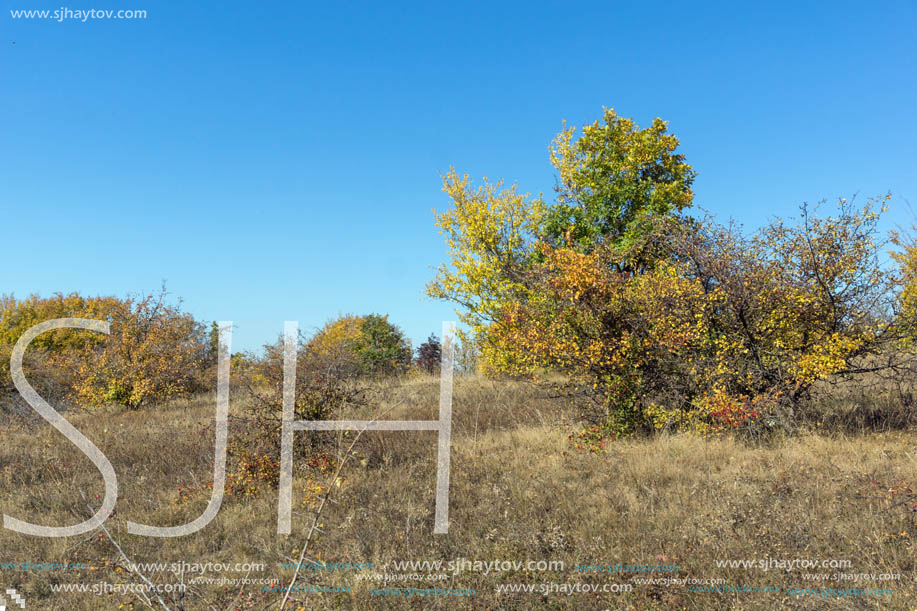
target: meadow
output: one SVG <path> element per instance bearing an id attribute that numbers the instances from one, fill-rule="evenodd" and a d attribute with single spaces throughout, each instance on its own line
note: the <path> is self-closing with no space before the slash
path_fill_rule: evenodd
<path id="1" fill-rule="evenodd" d="M 0 530 L 0 572 L 3 588 L 16 588 L 31 609 L 278 609 L 295 574 L 286 609 L 777 609 L 917 609 L 914 543 L 917 532 L 917 439 L 911 410 L 897 410 L 876 391 L 832 389 L 821 404 L 836 419 L 820 428 L 818 416 L 795 433 L 746 443 L 736 436 L 713 438 L 681 433 L 617 440 L 596 452 L 578 448 L 568 435 L 584 426 L 566 400 L 531 382 L 456 376 L 454 390 L 449 533 L 433 535 L 436 435 L 430 432 L 366 432 L 352 447 L 343 466 L 298 463 L 294 468 L 293 535 L 277 535 L 277 489 L 255 477 L 241 494 L 227 495 L 216 518 L 197 534 L 176 538 L 140 537 L 126 533 L 126 520 L 157 525 L 183 524 L 201 514 L 211 494 L 206 484 L 212 478 L 214 394 L 206 393 L 141 410 L 116 407 L 64 414 L 108 456 L 119 476 L 119 502 L 103 529 L 80 537 L 40 538 Z M 0 505 L 4 514 L 42 524 L 61 525 L 83 521 L 103 490 L 101 478 L 87 457 L 32 412 L 4 412 L 0 453 Z M 437 414 L 439 383 L 437 376 L 416 374 L 375 384 L 367 402 L 346 417 L 366 418 L 385 411 L 390 419 L 433 419 Z M 184 593 L 61 591 L 66 585 L 139 584 L 185 584 Z M 229 412 L 240 417 L 252 396 L 235 391 Z M 339 434 L 331 455 L 343 458 L 354 436 Z M 474 591 L 474 595 L 419 594 L 420 589 Z M 324 496 L 316 533 L 306 542 L 312 519 Z M 80 567 L 7 568 L 14 562 Z M 854 588 L 891 589 L 891 594 L 856 594 Z M 569 588 L 609 587 L 610 592 L 569 592 Z M 399 563 L 443 561 L 440 568 Z M 806 568 L 814 560 L 831 568 Z M 308 566 L 294 571 L 301 556 Z M 538 561 L 556 563 L 541 571 Z"/>

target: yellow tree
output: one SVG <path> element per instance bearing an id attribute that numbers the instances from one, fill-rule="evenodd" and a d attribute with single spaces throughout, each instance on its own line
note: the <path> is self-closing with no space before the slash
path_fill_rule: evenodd
<path id="1" fill-rule="evenodd" d="M 109 314 L 111 321 L 111 334 L 87 356 L 75 355 L 77 376 L 77 381 L 72 394 L 80 403 L 92 405 L 115 403 L 134 408 L 188 394 L 198 389 L 198 382 L 208 360 L 209 338 L 204 326 L 178 307 L 166 303 L 164 290 L 156 295 L 148 295 L 141 299 L 129 298 L 118 302 L 118 307 Z"/>
<path id="2" fill-rule="evenodd" d="M 506 312 L 535 298 L 528 277 L 544 256 L 541 246 L 570 247 L 586 253 L 601 242 L 635 243 L 651 220 L 683 209 L 691 203 L 694 172 L 677 151 L 679 141 L 659 118 L 649 128 L 640 129 L 633 120 L 619 116 L 611 109 L 604 109 L 602 120 L 584 127 L 579 135 L 574 127 L 565 127 L 554 140 L 550 159 L 559 173 L 558 198 L 552 205 L 501 183 L 491 184 L 485 178 L 483 186 L 473 188 L 467 175 L 459 176 L 453 169 L 443 178 L 443 190 L 452 198 L 453 208 L 436 215 L 436 224 L 445 236 L 449 262 L 441 266 L 435 280 L 427 286 L 427 295 L 452 301 L 463 308 L 457 313 L 481 349 L 482 368 L 501 371 L 528 372 L 532 366 L 530 356 L 497 340 L 499 329 L 506 326 Z M 642 258 L 635 264 L 642 264 L 650 252 L 640 251 Z M 463 333 L 463 341 L 471 339 Z"/>
<path id="3" fill-rule="evenodd" d="M 443 178 L 443 189 L 454 202 L 451 209 L 441 213 L 434 211 L 436 225 L 445 236 L 449 263 L 441 265 L 435 279 L 427 287 L 427 295 L 452 301 L 465 308 L 459 314 L 460 321 L 468 326 L 473 337 L 481 337 L 507 304 L 525 299 L 527 292 L 522 276 L 531 263 L 533 253 L 532 245 L 536 239 L 544 208 L 541 198 L 518 192 L 515 186 L 505 187 L 501 181 L 493 184 L 484 179 L 483 186 L 473 188 L 467 175 L 460 176 L 452 169 Z M 462 341 L 471 341 L 463 332 Z"/>
<path id="4" fill-rule="evenodd" d="M 549 205 L 499 184 L 474 188 L 453 170 L 443 180 L 454 207 L 435 218 L 446 239 L 449 261 L 427 288 L 428 295 L 453 301 L 480 346 L 483 370 L 524 376 L 547 370 L 563 372 L 580 395 L 591 399 L 592 418 L 607 425 L 610 433 L 625 434 L 642 427 L 685 426 L 699 428 L 773 423 L 804 403 L 814 382 L 836 375 L 855 375 L 867 371 L 866 360 L 886 351 L 902 336 L 902 317 L 892 317 L 897 278 L 880 263 L 881 238 L 876 226 L 885 202 L 869 202 L 859 209 L 842 199 L 836 214 L 821 217 L 805 206 L 800 224 L 789 226 L 777 222 L 750 236 L 707 219 L 694 220 L 684 211 L 692 203 L 694 171 L 677 150 L 679 142 L 659 118 L 646 130 L 606 109 L 602 120 L 577 131 L 566 127 L 554 141 L 550 157 L 559 174 L 557 201 Z M 897 304 L 904 313 L 917 307 L 917 289 L 905 288 Z M 901 253 L 904 277 L 917 278 L 917 254 Z"/>
<path id="5" fill-rule="evenodd" d="M 906 333 L 905 343 L 912 344 L 917 332 L 917 240 L 912 238 L 908 239 L 898 234 L 894 234 L 893 243 L 901 249 L 891 255 L 898 265 L 898 271 L 901 284 L 901 288 L 897 301 L 896 308 L 898 319 Z"/>
<path id="6" fill-rule="evenodd" d="M 10 295 L 0 298 L 0 388 L 12 388 L 9 366 L 13 346 L 26 331 L 37 324 L 51 319 L 71 317 L 112 320 L 112 315 L 121 308 L 120 300 L 112 297 L 85 297 L 77 293 L 64 294 L 58 293 L 46 298 L 33 295 L 24 299 L 17 299 Z M 76 329 L 58 329 L 41 334 L 32 341 L 24 357 L 25 372 L 32 385 L 45 397 L 51 400 L 59 400 L 70 394 L 76 381 L 74 369 L 77 361 L 91 358 L 92 351 L 108 339 L 102 334 Z"/>

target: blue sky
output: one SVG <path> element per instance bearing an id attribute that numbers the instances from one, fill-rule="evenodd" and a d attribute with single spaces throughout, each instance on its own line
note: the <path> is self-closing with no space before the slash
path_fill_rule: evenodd
<path id="1" fill-rule="evenodd" d="M 0 22 L 0 214 L 5 260 L 0 269 L 0 292 L 47 295 L 55 291 L 121 295 L 156 289 L 162 281 L 201 320 L 235 320 L 234 349 L 254 349 L 280 334 L 285 319 L 311 330 L 340 313 L 388 312 L 416 344 L 453 316 L 451 305 L 423 298 L 422 290 L 445 253 L 430 210 L 449 206 L 438 175 L 454 165 L 459 172 L 517 181 L 523 190 L 550 196 L 555 177 L 546 152 L 563 119 L 575 125 L 597 119 L 606 105 L 646 126 L 657 115 L 669 121 L 697 175 L 696 203 L 755 228 L 773 215 L 794 216 L 801 201 L 894 192 L 888 225 L 912 223 L 904 198 L 917 205 L 917 79 L 915 43 L 917 7 L 913 2 L 708 4 L 584 3 L 282 3 L 99 1 L 73 6 L 30 0 L 4 0 Z M 10 10 L 61 9 L 147 10 L 146 19 L 12 19 Z"/>

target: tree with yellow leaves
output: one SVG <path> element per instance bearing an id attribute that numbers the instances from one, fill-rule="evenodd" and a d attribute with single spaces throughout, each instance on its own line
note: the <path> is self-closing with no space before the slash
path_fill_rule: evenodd
<path id="1" fill-rule="evenodd" d="M 515 186 L 507 187 L 500 181 L 473 188 L 467 175 L 459 176 L 452 168 L 443 179 L 443 189 L 453 201 L 452 209 L 436 214 L 436 224 L 445 236 L 449 259 L 426 289 L 429 296 L 452 301 L 462 306 L 459 319 L 470 328 L 470 337 L 486 338 L 489 326 L 499 324 L 505 307 L 533 298 L 524 276 L 542 257 L 541 244 L 575 247 L 578 251 L 589 251 L 600 241 L 614 240 L 629 243 L 638 239 L 651 219 L 678 211 L 691 204 L 694 172 L 677 151 L 679 140 L 667 132 L 666 123 L 657 118 L 649 129 L 641 129 L 630 119 L 620 117 L 611 109 L 604 109 L 603 120 L 584 127 L 577 139 L 575 127 L 565 127 L 555 139 L 550 158 L 560 175 L 557 203 L 549 207 L 540 196 L 520 193 Z M 484 368 L 500 360 L 499 367 L 518 367 L 518 352 L 500 350 L 494 342 L 481 343 Z M 463 341 L 469 338 L 461 331 Z"/>
<path id="2" fill-rule="evenodd" d="M 853 375 L 875 368 L 868 360 L 893 348 L 906 332 L 895 312 L 896 300 L 909 304 L 907 290 L 897 299 L 898 277 L 879 263 L 885 243 L 877 224 L 887 198 L 858 207 L 842 199 L 835 214 L 822 217 L 805 205 L 799 224 L 776 222 L 749 236 L 707 218 L 695 219 L 685 213 L 692 200 L 693 170 L 677 152 L 678 141 L 658 119 L 645 131 L 607 109 L 602 122 L 585 127 L 578 139 L 572 127 L 559 133 L 550 154 L 559 174 L 558 198 L 552 205 L 498 184 L 474 188 L 453 170 L 443 180 L 455 207 L 435 217 L 448 246 L 449 261 L 428 287 L 428 295 L 453 301 L 464 309 L 459 315 L 480 347 L 483 371 L 533 377 L 544 371 L 564 372 L 577 396 L 585 398 L 583 415 L 603 425 L 610 435 L 629 434 L 639 429 L 674 427 L 704 431 L 779 426 L 806 400 L 814 383 L 832 376 Z"/>

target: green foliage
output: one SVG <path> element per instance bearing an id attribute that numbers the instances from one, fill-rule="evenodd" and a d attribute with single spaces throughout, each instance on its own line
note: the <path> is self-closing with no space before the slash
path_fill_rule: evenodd
<path id="1" fill-rule="evenodd" d="M 387 315 L 371 314 L 362 318 L 360 329 L 360 334 L 355 343 L 354 348 L 363 373 L 370 376 L 387 375 L 394 375 L 404 373 L 412 360 L 412 350 L 409 342 L 398 327 L 389 322 Z"/>
<path id="2" fill-rule="evenodd" d="M 640 129 L 631 119 L 618 116 L 613 109 L 605 109 L 602 123 L 598 121 L 584 127 L 580 136 L 575 139 L 576 127 L 565 128 L 554 141 L 551 151 L 551 160 L 559 175 L 557 203 L 545 214 L 541 235 L 552 245 L 569 245 L 588 252 L 600 241 L 617 241 L 630 239 L 646 230 L 652 218 L 680 211 L 691 205 L 693 196 L 691 188 L 695 173 L 682 154 L 676 153 L 680 141 L 673 135 L 667 133 L 667 123 L 657 117 L 647 129 Z"/>
<path id="3" fill-rule="evenodd" d="M 364 316 L 357 316 L 348 314 L 328 322 L 306 343 L 305 348 L 314 360 L 324 362 L 326 369 L 339 375 L 350 376 L 357 374 L 370 376 L 379 375 L 394 375 L 403 373 L 411 362 L 412 354 L 410 344 L 398 327 L 388 321 L 387 315 L 372 314 Z"/>

